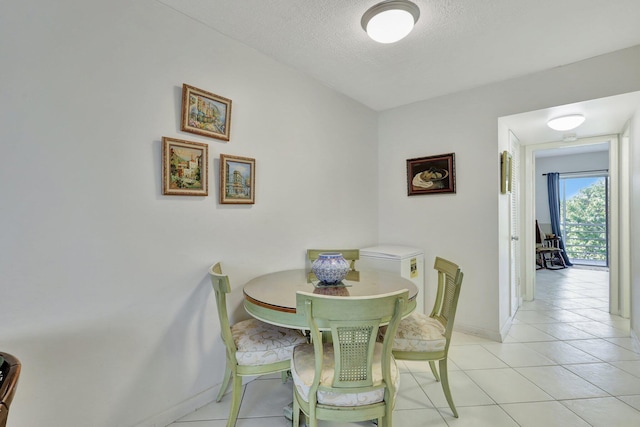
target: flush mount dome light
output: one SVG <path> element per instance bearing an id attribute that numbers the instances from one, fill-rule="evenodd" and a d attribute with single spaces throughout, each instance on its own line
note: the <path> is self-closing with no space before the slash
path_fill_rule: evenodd
<path id="1" fill-rule="evenodd" d="M 419 17 L 420 11 L 417 5 L 407 0 L 398 0 L 396 1 L 384 1 L 373 6 L 365 12 L 361 20 L 362 27 L 373 40 L 380 43 L 393 43 L 399 41 L 410 33 Z"/>
<path id="2" fill-rule="evenodd" d="M 551 128 L 558 131 L 565 131 L 574 129 L 581 125 L 585 120 L 585 116 L 578 114 L 574 114 L 560 117 L 549 120 L 547 124 Z"/>

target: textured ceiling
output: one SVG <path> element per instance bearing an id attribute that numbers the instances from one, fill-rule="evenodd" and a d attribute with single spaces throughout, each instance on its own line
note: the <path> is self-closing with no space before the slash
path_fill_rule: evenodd
<path id="1" fill-rule="evenodd" d="M 361 15 L 379 0 L 157 0 L 176 10 L 283 63 L 314 77 L 328 86 L 378 111 L 552 68 L 640 44 L 640 0 L 412 0 L 421 8 L 421 16 L 413 32 L 406 38 L 395 44 L 383 45 L 370 40 L 360 26 Z"/>

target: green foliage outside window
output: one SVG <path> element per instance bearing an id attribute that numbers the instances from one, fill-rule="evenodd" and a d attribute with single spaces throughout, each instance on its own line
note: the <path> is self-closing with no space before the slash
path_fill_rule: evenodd
<path id="1" fill-rule="evenodd" d="M 606 213 L 607 211 L 606 182 L 605 178 L 600 178 L 593 184 L 580 190 L 572 197 L 565 202 L 565 248 L 569 257 L 575 259 L 606 261 L 607 257 Z"/>

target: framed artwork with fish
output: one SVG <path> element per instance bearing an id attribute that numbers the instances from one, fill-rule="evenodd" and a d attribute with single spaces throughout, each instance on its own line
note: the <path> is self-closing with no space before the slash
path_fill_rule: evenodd
<path id="1" fill-rule="evenodd" d="M 455 172 L 455 153 L 444 154 L 417 158 L 407 159 L 407 180 L 408 196 L 428 194 L 456 193 Z"/>

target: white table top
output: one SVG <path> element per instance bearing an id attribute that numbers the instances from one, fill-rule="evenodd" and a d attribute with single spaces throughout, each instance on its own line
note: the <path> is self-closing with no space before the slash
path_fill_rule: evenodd
<path id="1" fill-rule="evenodd" d="M 244 287 L 244 293 L 245 297 L 244 306 L 247 312 L 254 317 L 271 324 L 295 328 L 304 329 L 306 322 L 305 316 L 296 314 L 296 291 L 303 291 L 316 294 L 352 296 L 372 296 L 384 294 L 404 289 L 409 290 L 409 303 L 406 308 L 405 316 L 415 310 L 418 287 L 411 281 L 396 274 L 382 271 L 360 271 L 358 280 L 344 280 L 345 286 L 315 286 L 307 281 L 308 272 L 304 269 L 275 272 L 263 275 L 250 280 Z"/>

